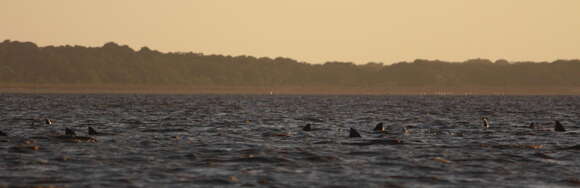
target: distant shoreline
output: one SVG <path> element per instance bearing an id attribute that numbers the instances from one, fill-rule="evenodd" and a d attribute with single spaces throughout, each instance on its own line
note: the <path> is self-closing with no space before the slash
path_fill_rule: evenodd
<path id="1" fill-rule="evenodd" d="M 293 87 L 249 87 L 207 86 L 194 86 L 178 85 L 170 86 L 126 85 L 76 85 L 30 84 L 0 84 L 0 93 L 19 93 L 32 94 L 36 93 L 55 94 L 231 94 L 274 95 L 580 95 L 580 88 L 499 88 L 495 87 L 481 88 L 460 87 L 450 88 L 407 87 L 393 88 L 380 88 L 346 87 L 311 86 Z"/>
<path id="2" fill-rule="evenodd" d="M 401 62 L 388 65 L 372 62 L 362 65 L 357 65 L 351 62 L 342 62 L 330 61 L 323 64 L 310 64 L 283 57 L 267 58 L 244 56 L 205 55 L 201 53 L 164 53 L 144 47 L 137 51 L 127 46 L 110 42 L 100 47 L 66 46 L 56 46 L 39 47 L 31 42 L 6 41 L 0 43 L 0 92 L 11 93 L 137 93 L 170 94 L 286 94 L 305 95 L 309 94 L 332 95 L 580 95 L 580 59 L 566 60 L 558 60 L 551 62 L 511 62 L 501 59 L 494 61 L 480 58 L 457 62 L 418 59 L 412 62 Z"/>

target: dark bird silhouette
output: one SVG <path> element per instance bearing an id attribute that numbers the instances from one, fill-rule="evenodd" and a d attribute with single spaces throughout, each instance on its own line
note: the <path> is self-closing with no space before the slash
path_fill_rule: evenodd
<path id="1" fill-rule="evenodd" d="M 46 120 L 45 118 L 45 124 L 50 125 L 52 124 L 52 121 L 51 120 L 47 118 Z"/>
<path id="2" fill-rule="evenodd" d="M 488 119 L 485 117 L 483 117 L 481 118 L 482 122 L 482 127 L 485 128 L 489 128 L 490 127 Z"/>
<path id="3" fill-rule="evenodd" d="M 1 131 L 0 132 L 0 136 L 8 136 L 5 132 Z"/>
<path id="4" fill-rule="evenodd" d="M 361 136 L 356 129 L 352 128 L 350 128 L 350 130 L 349 137 L 352 138 L 357 137 L 361 137 Z"/>
<path id="5" fill-rule="evenodd" d="M 312 128 L 310 123 L 306 125 L 305 125 L 302 130 L 305 131 L 312 131 Z"/>
<path id="6" fill-rule="evenodd" d="M 385 129 L 382 122 L 381 122 L 377 124 L 376 124 L 375 128 L 372 130 L 377 131 L 382 131 L 380 132 L 385 131 Z"/>
<path id="7" fill-rule="evenodd" d="M 557 120 L 555 121 L 554 130 L 560 132 L 565 132 L 566 130 L 561 123 Z"/>

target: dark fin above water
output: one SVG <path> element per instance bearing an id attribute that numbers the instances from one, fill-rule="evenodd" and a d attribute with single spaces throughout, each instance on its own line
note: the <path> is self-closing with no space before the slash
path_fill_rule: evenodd
<path id="1" fill-rule="evenodd" d="M 490 127 L 488 119 L 485 117 L 483 117 L 481 118 L 482 122 L 482 127 L 485 128 L 489 128 Z"/>
<path id="2" fill-rule="evenodd" d="M 554 130 L 560 132 L 565 132 L 566 130 L 561 123 L 557 120 L 555 121 Z"/>
<path id="3" fill-rule="evenodd" d="M 0 132 L 0 136 L 8 136 L 5 132 L 1 131 Z"/>
<path id="4" fill-rule="evenodd" d="M 379 122 L 381 123 L 376 124 L 375 128 L 372 130 L 377 131 L 382 131 L 380 132 L 385 131 L 384 126 L 382 122 Z"/>
<path id="5" fill-rule="evenodd" d="M 349 137 L 352 138 L 357 137 L 361 137 L 361 136 L 356 129 L 352 128 L 350 128 L 350 130 Z"/>
<path id="6" fill-rule="evenodd" d="M 65 128 L 65 135 L 68 136 L 76 136 L 76 132 L 73 130 L 69 128 Z"/>
<path id="7" fill-rule="evenodd" d="M 580 145 L 576 145 L 574 146 L 562 148 L 559 150 L 580 150 Z"/>
<path id="8" fill-rule="evenodd" d="M 311 124 L 308 124 L 304 126 L 302 130 L 305 131 L 312 131 L 312 129 Z"/>
<path id="9" fill-rule="evenodd" d="M 94 128 L 90 127 L 88 127 L 88 135 L 98 135 L 99 134 Z"/>
<path id="10" fill-rule="evenodd" d="M 531 122 L 528 128 L 535 129 L 536 127 L 535 123 L 533 122 Z"/>

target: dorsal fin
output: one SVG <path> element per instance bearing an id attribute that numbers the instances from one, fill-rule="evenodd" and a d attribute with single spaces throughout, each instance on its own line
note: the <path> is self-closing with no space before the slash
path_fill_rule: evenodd
<path id="1" fill-rule="evenodd" d="M 350 128 L 350 130 L 349 137 L 352 138 L 357 137 L 361 137 L 361 136 L 356 129 L 352 128 Z"/>
<path id="2" fill-rule="evenodd" d="M 555 131 L 561 132 L 565 132 L 566 130 L 561 123 L 557 120 L 556 119 L 554 127 Z"/>
<path id="3" fill-rule="evenodd" d="M 69 128 L 65 128 L 65 135 L 68 136 L 76 136 L 76 135 L 75 131 Z"/>
<path id="4" fill-rule="evenodd" d="M 304 126 L 302 130 L 305 131 L 312 131 L 312 128 L 310 123 L 308 123 L 308 124 Z"/>
<path id="5" fill-rule="evenodd" d="M 88 135 L 95 135 L 99 134 L 94 128 L 90 127 L 88 127 Z"/>
<path id="6" fill-rule="evenodd" d="M 535 129 L 536 127 L 535 123 L 533 122 L 531 122 L 528 128 Z"/>
<path id="7" fill-rule="evenodd" d="M 0 136 L 8 136 L 5 132 L 1 131 L 0 132 Z"/>
<path id="8" fill-rule="evenodd" d="M 377 131 L 384 131 L 384 126 L 382 122 L 381 122 L 377 124 L 376 124 L 375 128 L 372 130 Z"/>

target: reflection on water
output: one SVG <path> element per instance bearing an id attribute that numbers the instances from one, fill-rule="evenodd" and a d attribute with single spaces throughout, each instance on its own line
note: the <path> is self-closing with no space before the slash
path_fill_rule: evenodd
<path id="1" fill-rule="evenodd" d="M 304 187 L 347 186 L 380 187 L 384 186 L 403 187 L 431 186 L 450 187 L 481 186 L 565 186 L 580 185 L 580 151 L 578 119 L 580 111 L 580 97 L 561 96 L 286 96 L 186 95 L 38 95 L 2 94 L 0 98 L 0 130 L 9 135 L 0 137 L 0 186 L 56 185 L 61 186 L 205 187 L 213 186 Z M 98 142 L 73 141 L 59 138 L 66 127 L 74 129 L 78 136 L 86 136 L 89 125 L 104 134 L 93 136 Z M 568 132 L 553 132 L 553 120 L 560 120 Z M 347 138 L 351 127 L 359 131 L 363 138 Z M 481 129 L 481 116 L 488 117 L 491 129 Z M 385 124 L 385 132 L 380 133 L 372 130 L 379 121 Z M 50 126 L 44 125 L 43 118 L 50 118 L 54 124 Z M 311 123 L 313 131 L 303 131 L 302 126 Z M 536 124 L 535 130 L 527 127 L 532 121 Z"/>

